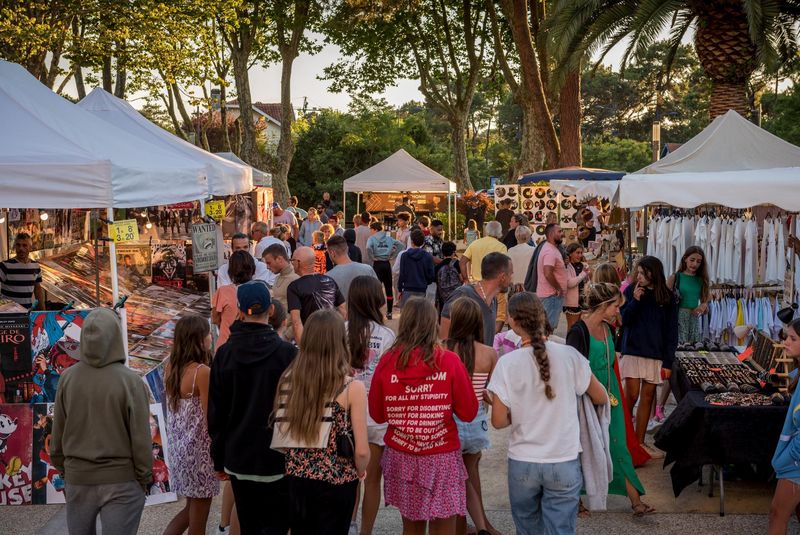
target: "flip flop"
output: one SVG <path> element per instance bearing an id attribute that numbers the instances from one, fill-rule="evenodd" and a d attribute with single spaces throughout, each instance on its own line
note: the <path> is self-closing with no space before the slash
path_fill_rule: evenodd
<path id="1" fill-rule="evenodd" d="M 643 502 L 641 502 L 635 506 L 632 506 L 633 514 L 634 517 L 641 517 L 652 514 L 656 512 L 655 508 Z"/>

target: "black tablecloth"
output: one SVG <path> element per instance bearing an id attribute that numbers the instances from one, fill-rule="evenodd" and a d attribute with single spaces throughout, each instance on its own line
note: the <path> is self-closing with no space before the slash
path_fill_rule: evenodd
<path id="1" fill-rule="evenodd" d="M 701 391 L 693 390 L 685 393 L 676 408 L 655 435 L 655 445 L 666 452 L 664 467 L 674 463 L 670 471 L 675 496 L 679 495 L 684 488 L 699 479 L 702 466 L 709 464 L 723 465 L 732 464 L 745 464 L 768 465 L 771 461 L 785 418 L 787 407 L 768 406 L 750 407 L 726 406 L 714 406 L 705 401 L 705 394 Z M 679 377 L 673 376 L 673 386 Z"/>

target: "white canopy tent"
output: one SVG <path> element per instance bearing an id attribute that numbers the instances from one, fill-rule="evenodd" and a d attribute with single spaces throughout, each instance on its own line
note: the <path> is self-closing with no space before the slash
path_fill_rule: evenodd
<path id="1" fill-rule="evenodd" d="M 556 179 L 550 181 L 549 186 L 551 190 L 566 195 L 575 196 L 578 201 L 582 202 L 588 199 L 599 197 L 607 199 L 613 202 L 616 198 L 619 187 L 620 180 L 595 181 L 589 180 L 566 180 Z"/>
<path id="2" fill-rule="evenodd" d="M 620 206 L 628 208 L 663 203 L 678 207 L 689 208 L 708 203 L 718 204 L 733 208 L 745 208 L 761 204 L 772 204 L 789 211 L 800 211 L 800 149 L 760 128 L 731 110 L 716 119 L 698 135 L 664 158 L 634 173 L 624 176 L 620 182 Z"/>
<path id="3" fill-rule="evenodd" d="M 402 148 L 384 160 L 361 172 L 343 181 L 343 208 L 345 193 L 386 192 L 395 192 L 408 191 L 422 193 L 445 193 L 448 197 L 448 216 L 449 222 L 452 227 L 450 236 L 454 236 L 455 226 L 452 215 L 455 210 L 455 195 L 457 191 L 455 183 L 412 157 L 407 151 Z"/>
<path id="4" fill-rule="evenodd" d="M 215 155 L 226 160 L 245 166 L 251 169 L 254 186 L 258 186 L 272 188 L 272 174 L 260 170 L 251 166 L 232 152 L 217 152 Z"/>
<path id="5" fill-rule="evenodd" d="M 161 128 L 144 117 L 126 101 L 116 97 L 99 87 L 92 91 L 78 103 L 79 107 L 99 118 L 141 139 L 185 157 L 205 167 L 208 185 L 208 195 L 223 196 L 245 193 L 253 190 L 253 181 L 251 168 L 222 158 L 191 144 Z"/>

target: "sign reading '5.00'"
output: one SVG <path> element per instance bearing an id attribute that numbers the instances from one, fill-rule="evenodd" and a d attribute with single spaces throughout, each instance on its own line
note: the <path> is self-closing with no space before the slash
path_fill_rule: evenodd
<path id="1" fill-rule="evenodd" d="M 137 221 L 133 219 L 116 221 L 109 225 L 109 236 L 115 243 L 138 241 L 139 237 L 138 226 Z"/>

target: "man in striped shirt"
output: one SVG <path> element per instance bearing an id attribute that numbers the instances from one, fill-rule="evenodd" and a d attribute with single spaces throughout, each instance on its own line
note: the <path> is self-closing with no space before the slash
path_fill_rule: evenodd
<path id="1" fill-rule="evenodd" d="M 31 259 L 29 255 L 32 248 L 31 236 L 26 233 L 19 233 L 16 237 L 14 243 L 15 257 L 0 263 L 0 293 L 3 298 L 9 299 L 29 309 L 33 306 L 34 295 L 38 303 L 37 309 L 43 309 L 44 303 L 44 293 L 41 286 L 42 278 L 39 264 Z"/>

